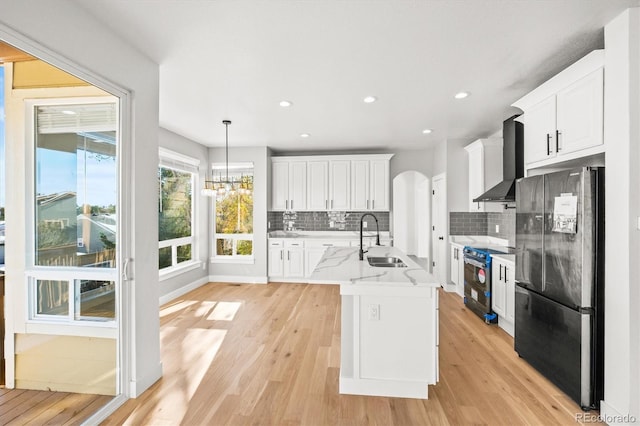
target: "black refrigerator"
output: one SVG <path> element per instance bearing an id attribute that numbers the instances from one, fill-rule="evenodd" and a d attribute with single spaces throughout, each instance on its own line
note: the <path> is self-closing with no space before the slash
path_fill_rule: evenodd
<path id="1" fill-rule="evenodd" d="M 604 392 L 604 187 L 604 168 L 586 167 L 519 179 L 516 184 L 516 238 L 515 351 L 524 359 L 572 398 L 584 409 L 598 408 Z"/>

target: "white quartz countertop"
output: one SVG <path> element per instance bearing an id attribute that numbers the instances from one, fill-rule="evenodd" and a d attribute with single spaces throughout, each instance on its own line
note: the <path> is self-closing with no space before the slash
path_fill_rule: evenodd
<path id="1" fill-rule="evenodd" d="M 515 262 L 515 254 L 493 254 L 490 256 L 494 259 L 498 259 L 501 260 L 505 262 Z"/>
<path id="2" fill-rule="evenodd" d="M 268 237 L 271 238 L 286 238 L 309 239 L 328 239 L 335 240 L 344 239 L 348 240 L 359 239 L 359 231 L 280 231 L 270 231 Z M 363 237 L 375 237 L 377 232 L 367 230 L 363 232 Z M 381 239 L 391 239 L 390 235 L 388 231 L 383 231 L 379 233 Z"/>
<path id="3" fill-rule="evenodd" d="M 374 286 L 389 285 L 408 287 L 440 287 L 439 281 L 431 274 L 426 271 L 399 249 L 392 247 L 373 246 L 365 255 L 365 259 L 361 262 L 358 257 L 359 247 L 332 247 L 327 249 L 309 279 L 309 283 L 324 283 L 370 285 Z M 368 256 L 391 256 L 400 258 L 408 266 L 399 268 L 387 267 L 371 267 L 367 261 Z"/>

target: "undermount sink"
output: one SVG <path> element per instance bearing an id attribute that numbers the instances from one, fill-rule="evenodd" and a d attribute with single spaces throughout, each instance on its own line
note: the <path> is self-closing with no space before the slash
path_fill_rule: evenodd
<path id="1" fill-rule="evenodd" d="M 404 267 L 408 266 L 399 258 L 395 257 L 367 257 L 368 262 L 371 266 L 376 267 Z"/>

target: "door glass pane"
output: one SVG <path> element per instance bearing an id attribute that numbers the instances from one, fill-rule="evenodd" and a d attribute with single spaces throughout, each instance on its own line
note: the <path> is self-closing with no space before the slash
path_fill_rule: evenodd
<path id="1" fill-rule="evenodd" d="M 117 186 L 116 144 L 117 114 L 115 103 L 36 106 L 35 114 L 36 135 L 35 170 L 35 198 L 36 222 L 35 237 L 36 249 L 35 264 L 45 266 L 79 266 L 84 267 L 103 266 L 114 267 L 116 239 L 116 207 Z"/>
<path id="2" fill-rule="evenodd" d="M 106 320 L 111 320 L 115 319 L 115 283 L 112 281 L 98 280 L 75 280 L 76 297 L 75 314 L 75 319 L 87 319 L 94 320 L 102 318 Z"/>
<path id="3" fill-rule="evenodd" d="M 36 308 L 36 314 L 41 315 L 48 315 L 69 316 L 69 296 L 68 281 L 36 280 L 37 293 Z"/>

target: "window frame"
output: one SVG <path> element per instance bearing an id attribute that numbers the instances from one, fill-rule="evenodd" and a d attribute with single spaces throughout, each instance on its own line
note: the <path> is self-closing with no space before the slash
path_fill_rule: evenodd
<path id="1" fill-rule="evenodd" d="M 158 267 L 160 281 L 172 278 L 186 272 L 200 267 L 202 263 L 199 259 L 198 238 L 198 225 L 199 221 L 197 188 L 199 188 L 200 177 L 199 174 L 200 160 L 159 146 L 159 156 L 158 173 L 161 168 L 165 168 L 177 171 L 181 173 L 187 173 L 191 174 L 191 190 L 192 194 L 191 199 L 191 236 L 171 239 L 160 241 L 158 238 L 158 250 L 168 247 L 171 247 L 172 256 L 171 257 L 172 265 L 162 268 Z M 191 252 L 192 256 L 191 260 L 177 263 L 177 247 L 191 244 Z M 158 195 L 160 198 L 160 188 L 158 188 Z"/>
<path id="2" fill-rule="evenodd" d="M 213 196 L 211 201 L 212 213 L 212 225 L 211 250 L 210 263 L 248 264 L 255 264 L 255 256 L 254 233 L 248 234 L 232 234 L 216 233 L 217 223 L 216 207 L 217 197 Z M 233 255 L 217 255 L 217 239 L 233 240 Z M 252 255 L 238 255 L 236 252 L 238 240 L 250 240 L 252 243 Z M 254 162 L 229 162 L 230 167 L 250 168 L 252 171 L 252 176 L 255 180 L 255 166 Z M 215 177 L 214 168 L 218 167 L 223 168 L 227 163 L 214 162 L 210 164 L 209 171 Z M 255 209 L 253 209 L 252 224 L 254 223 L 255 213 Z"/>
<path id="3" fill-rule="evenodd" d="M 51 106 L 113 103 L 115 107 L 117 140 L 121 143 L 122 131 L 120 99 L 111 95 L 106 96 L 31 98 L 24 101 L 27 144 L 26 160 L 27 186 L 30 190 L 27 196 L 26 244 L 25 271 L 26 296 L 25 328 L 28 333 L 37 333 L 61 335 L 71 335 L 113 338 L 117 332 L 120 312 L 116 309 L 114 319 L 102 319 L 98 317 L 75 318 L 76 296 L 76 281 L 89 280 L 111 281 L 116 283 L 114 296 L 117 301 L 120 296 L 116 266 L 109 268 L 95 268 L 91 267 L 36 265 L 37 239 L 36 230 L 38 222 L 36 216 L 36 184 L 35 171 L 39 168 L 36 164 L 37 136 L 36 122 L 37 108 L 41 106 Z M 37 314 L 38 295 L 37 280 L 58 281 L 66 281 L 69 308 L 66 315 Z M 119 192 L 119 169 L 118 158 L 121 154 L 120 146 L 116 144 L 116 184 Z M 114 264 L 119 257 L 119 252 L 116 248 Z M 120 212 L 118 208 L 115 215 L 120 218 Z M 116 204 L 119 200 L 119 195 L 116 195 Z"/>

